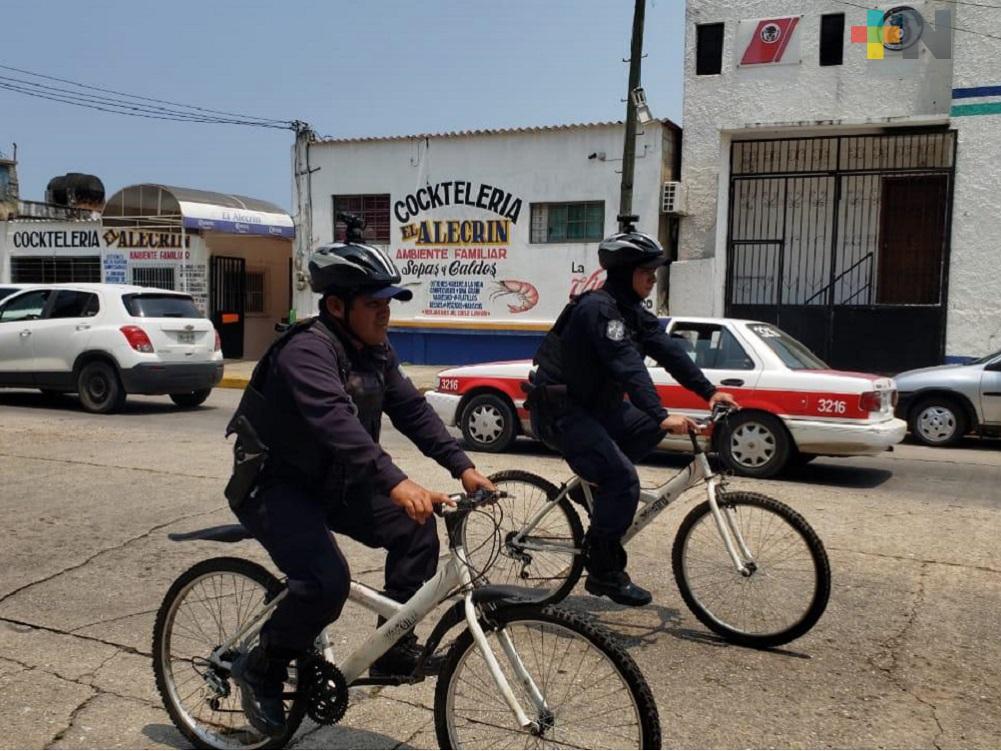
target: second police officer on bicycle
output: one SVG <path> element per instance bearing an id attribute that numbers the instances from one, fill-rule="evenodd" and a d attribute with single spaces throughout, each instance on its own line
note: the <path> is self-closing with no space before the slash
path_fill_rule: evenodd
<path id="1" fill-rule="evenodd" d="M 348 242 L 325 245 L 313 253 L 308 266 L 311 289 L 322 295 L 319 317 L 293 325 L 271 347 L 259 363 L 228 431 L 237 433 L 236 469 L 226 493 L 237 515 L 288 578 L 288 592 L 261 631 L 260 644 L 233 664 L 233 676 L 240 686 L 245 712 L 257 730 L 275 737 L 284 731 L 284 713 L 281 695 L 289 661 L 311 649 L 320 631 L 339 616 L 349 593 L 349 568 L 330 531 L 344 534 L 368 546 L 386 548 L 385 593 L 400 602 L 408 600 L 436 571 L 439 546 L 431 505 L 447 501 L 447 496 L 429 491 L 408 478 L 379 443 L 381 419 L 385 412 L 396 428 L 461 482 L 466 492 L 494 487 L 475 467 L 403 371 L 387 338 L 390 300 L 411 300 L 412 292 L 398 286 L 401 276 L 386 253 L 361 241 L 360 221 L 345 216 L 348 223 Z M 377 674 L 406 675 L 413 671 L 422 651 L 411 631 L 370 668 Z"/>
<path id="2" fill-rule="evenodd" d="M 667 336 L 663 325 L 642 305 L 655 286 L 657 269 L 669 261 L 658 241 L 631 226 L 636 217 L 619 217 L 626 220 L 624 231 L 608 238 L 599 245 L 599 263 L 608 273 L 603 288 L 582 294 L 568 304 L 539 348 L 528 401 L 535 433 L 561 453 L 575 473 L 596 486 L 593 514 L 585 542 L 586 590 L 624 605 L 641 606 L 651 602 L 651 593 L 632 582 L 626 570 L 627 555 L 620 541 L 630 525 L 639 504 L 640 486 L 635 464 L 654 450 L 667 433 L 684 434 L 696 425 L 684 415 L 670 415 L 661 403 L 643 357 L 650 356 L 682 385 L 709 402 L 736 404 L 732 395 L 718 391 L 689 357 L 681 343 Z"/>

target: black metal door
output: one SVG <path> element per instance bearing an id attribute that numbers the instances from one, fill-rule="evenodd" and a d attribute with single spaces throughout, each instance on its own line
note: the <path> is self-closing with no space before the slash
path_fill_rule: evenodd
<path id="1" fill-rule="evenodd" d="M 892 135 L 809 138 L 735 142 L 732 146 L 725 315 L 769 321 L 788 331 L 835 367 L 891 373 L 941 362 L 944 355 L 949 229 L 955 149 L 954 131 Z"/>
<path id="2" fill-rule="evenodd" d="M 212 256 L 210 268 L 210 299 L 211 319 L 220 336 L 222 350 L 224 358 L 241 359 L 244 353 L 245 311 L 245 260 L 236 257 Z"/>

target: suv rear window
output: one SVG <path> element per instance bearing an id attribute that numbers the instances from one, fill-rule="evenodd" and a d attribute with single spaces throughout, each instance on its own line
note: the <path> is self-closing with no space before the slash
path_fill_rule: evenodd
<path id="1" fill-rule="evenodd" d="M 123 296 L 123 301 L 127 310 L 132 317 L 153 318 L 169 317 L 174 318 L 203 318 L 191 297 L 180 295 L 154 294 L 131 294 Z"/>

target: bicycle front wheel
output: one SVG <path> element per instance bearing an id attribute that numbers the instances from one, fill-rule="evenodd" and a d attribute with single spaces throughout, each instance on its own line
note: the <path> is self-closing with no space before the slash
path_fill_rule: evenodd
<path id="1" fill-rule="evenodd" d="M 259 608 L 283 589 L 281 583 L 261 565 L 243 559 L 223 557 L 200 562 L 180 576 L 170 588 L 157 614 L 153 642 L 153 664 L 157 687 L 167 711 L 177 728 L 197 748 L 223 749 L 282 748 L 287 744 L 303 719 L 306 703 L 299 693 L 294 694 L 298 660 L 290 668 L 290 684 L 285 688 L 290 698 L 286 700 L 287 730 L 280 738 L 265 737 L 250 725 L 242 710 L 239 689 L 225 670 L 210 663 L 208 659 L 214 650 L 234 635 Z M 227 658 L 231 660 L 238 652 L 248 650 L 256 643 L 256 634 L 248 643 L 237 645 Z"/>
<path id="2" fill-rule="evenodd" d="M 745 575 L 737 571 L 723 543 L 708 501 L 696 506 L 684 519 L 677 533 L 672 554 L 673 572 L 682 598 L 701 623 L 729 641 L 748 647 L 774 647 L 799 638 L 814 626 L 825 610 L 830 594 L 831 576 L 828 558 L 821 540 L 802 516 L 788 506 L 766 496 L 746 491 L 719 494 L 718 503 L 721 511 L 741 537 L 750 556 L 746 562 L 751 574 Z"/>
<path id="3" fill-rule="evenodd" d="M 434 714 L 439 747 L 448 749 L 477 748 L 535 749 L 539 748 L 618 749 L 652 749 L 662 747 L 659 717 L 652 693 L 636 664 L 607 631 L 563 609 L 520 604 L 496 610 L 483 624 L 489 646 L 533 727 L 521 728 L 496 685 L 485 660 L 467 628 L 452 646 L 436 687 Z"/>
<path id="4" fill-rule="evenodd" d="M 582 550 L 584 531 L 577 513 L 566 497 L 556 501 L 560 489 L 546 480 L 531 473 L 518 470 L 508 470 L 491 475 L 490 480 L 508 496 L 467 518 L 463 534 L 466 553 L 473 568 L 484 573 L 491 584 L 522 586 L 535 590 L 533 602 L 540 605 L 558 602 L 567 596 L 580 578 L 583 568 Z M 534 528 L 528 530 L 527 523 L 543 509 L 544 514 Z M 494 547 L 500 545 L 499 553 Z M 488 567 L 493 556 L 493 565 Z"/>

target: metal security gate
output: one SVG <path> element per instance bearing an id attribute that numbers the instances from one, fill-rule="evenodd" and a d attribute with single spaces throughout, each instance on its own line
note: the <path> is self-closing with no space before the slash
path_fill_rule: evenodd
<path id="1" fill-rule="evenodd" d="M 210 317 L 219 334 L 224 358 L 243 358 L 244 346 L 246 283 L 245 259 L 236 257 L 212 256 L 210 267 Z"/>
<path id="2" fill-rule="evenodd" d="M 743 141 L 732 143 L 725 315 L 769 321 L 788 331 L 835 367 L 890 372 L 942 362 L 944 350 L 949 237 L 955 157 L 955 131 Z"/>

